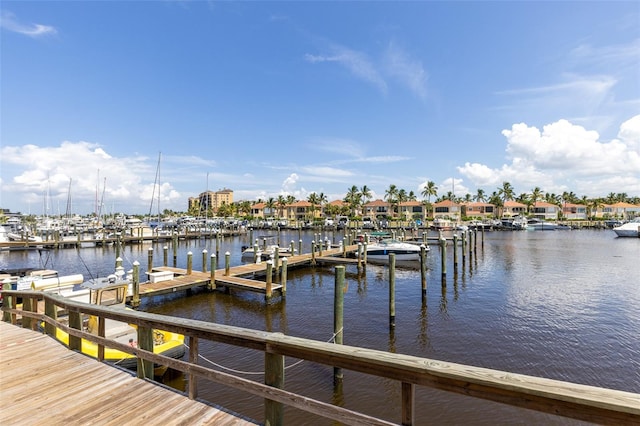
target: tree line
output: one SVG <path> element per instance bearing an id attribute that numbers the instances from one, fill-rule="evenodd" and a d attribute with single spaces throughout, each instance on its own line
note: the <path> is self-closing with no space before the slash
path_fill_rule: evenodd
<path id="1" fill-rule="evenodd" d="M 421 202 L 426 206 L 428 212 L 432 207 L 432 196 L 435 203 L 447 200 L 457 203 L 483 202 L 491 204 L 500 210 L 506 201 L 515 201 L 524 204 L 529 210 L 536 202 L 543 201 L 561 207 L 568 203 L 585 205 L 590 213 L 607 204 L 613 204 L 617 202 L 626 202 L 631 204 L 640 205 L 640 196 L 631 197 L 626 193 L 610 193 L 604 197 L 591 198 L 585 195 L 579 196 L 572 192 L 566 191 L 561 194 L 545 192 L 539 187 L 535 187 L 529 192 L 517 194 L 511 183 L 505 182 L 489 194 L 484 189 L 478 189 L 474 195 L 468 193 L 461 197 L 456 196 L 451 190 L 439 195 L 438 188 L 433 181 L 427 181 L 418 195 L 413 191 L 409 191 L 392 184 L 386 189 L 383 198 L 391 207 L 391 211 L 397 213 L 400 204 L 411 201 L 418 201 L 418 196 L 422 197 Z M 326 194 L 313 192 L 307 196 L 306 201 L 310 203 L 310 211 L 312 218 L 318 209 L 322 210 L 328 218 L 341 215 L 355 217 L 372 198 L 372 190 L 366 185 L 360 186 L 354 185 L 348 188 L 343 199 L 344 204 L 329 204 Z M 298 201 L 302 201 L 291 195 L 278 195 L 280 196 L 252 201 L 245 200 L 221 205 L 216 212 L 201 212 L 196 209 L 191 210 L 187 213 L 194 216 L 202 216 L 206 213 L 211 216 L 216 215 L 220 217 L 243 216 L 251 216 L 251 212 L 254 205 L 264 203 L 264 208 L 275 217 L 284 217 L 284 211 L 286 207 Z M 170 210 L 165 210 L 165 214 L 172 214 Z"/>

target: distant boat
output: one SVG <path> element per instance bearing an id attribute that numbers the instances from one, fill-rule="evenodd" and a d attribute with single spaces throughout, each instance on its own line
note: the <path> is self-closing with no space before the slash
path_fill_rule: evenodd
<path id="1" fill-rule="evenodd" d="M 455 224 L 453 221 L 441 218 L 435 218 L 432 225 L 433 229 L 438 230 L 446 231 L 448 230 L 452 230 L 455 228 Z"/>
<path id="2" fill-rule="evenodd" d="M 421 246 L 392 239 L 384 239 L 367 245 L 367 260 L 380 261 L 388 262 L 389 254 L 394 253 L 397 261 L 420 261 Z M 428 251 L 430 247 L 426 246 L 426 250 Z"/>
<path id="3" fill-rule="evenodd" d="M 640 237 L 640 217 L 637 217 L 631 221 L 621 225 L 613 228 L 613 232 L 614 231 L 618 237 Z"/>
<path id="4" fill-rule="evenodd" d="M 535 219 L 530 219 L 527 223 L 527 229 L 535 230 L 548 231 L 556 230 L 558 225 L 556 223 L 548 222 L 544 221 L 544 220 L 533 218 Z"/>

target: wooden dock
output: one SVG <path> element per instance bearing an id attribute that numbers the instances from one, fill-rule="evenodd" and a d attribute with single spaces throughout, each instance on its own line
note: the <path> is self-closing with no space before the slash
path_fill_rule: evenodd
<path id="1" fill-rule="evenodd" d="M 136 377 L 129 373 L 68 349 L 49 336 L 0 321 L 0 398 L 3 402 L 0 414 L 0 423 L 7 425 L 58 425 L 81 424 L 110 425 L 134 424 L 159 425 L 209 424 L 214 425 L 253 425 L 258 424 L 218 408 L 190 399 L 176 391 Z"/>
<path id="2" fill-rule="evenodd" d="M 162 281 L 140 283 L 139 297 L 149 297 L 210 286 L 211 282 L 211 273 L 192 270 L 190 274 L 186 269 L 166 266 L 153 266 L 151 272 L 173 272 L 173 278 Z M 254 279 L 258 277 L 267 277 L 267 262 L 239 265 L 230 268 L 227 274 L 226 268 L 216 269 L 214 274 L 215 286 L 220 286 L 242 290 L 268 294 L 266 281 Z M 321 264 L 356 264 L 358 259 L 342 257 L 344 250 L 336 248 L 324 250 L 314 255 L 310 253 L 298 255 L 286 256 L 287 267 L 298 267 L 310 265 L 314 262 Z M 282 292 L 283 285 L 274 281 L 271 285 L 271 292 Z M 359 246 L 353 245 L 346 248 L 347 253 L 356 251 Z M 281 268 L 283 258 L 278 261 Z M 127 299 L 131 300 L 131 296 Z"/>

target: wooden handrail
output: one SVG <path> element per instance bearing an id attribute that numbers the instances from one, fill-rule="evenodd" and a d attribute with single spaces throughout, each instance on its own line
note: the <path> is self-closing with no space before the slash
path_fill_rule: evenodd
<path id="1" fill-rule="evenodd" d="M 1 291 L 8 304 L 2 307 L 4 320 L 15 322 L 16 315 L 36 319 L 62 329 L 71 335 L 133 354 L 147 361 L 162 364 L 190 375 L 214 381 L 263 397 L 267 400 L 287 405 L 349 424 L 388 424 L 388 422 L 318 401 L 271 386 L 231 375 L 189 362 L 165 357 L 139 348 L 134 348 L 63 325 L 56 319 L 43 313 L 34 313 L 12 308 L 10 301 L 18 297 L 34 300 L 44 300 L 70 312 L 84 314 L 126 322 L 145 328 L 160 329 L 182 334 L 196 341 L 202 339 L 263 351 L 266 357 L 286 356 L 395 380 L 402 384 L 403 424 L 411 424 L 414 386 L 425 386 L 576 419 L 606 424 L 638 424 L 640 420 L 640 394 L 608 389 L 537 377 L 357 347 L 322 342 L 274 333 L 187 319 L 89 304 L 68 300 L 60 296 L 34 291 Z"/>

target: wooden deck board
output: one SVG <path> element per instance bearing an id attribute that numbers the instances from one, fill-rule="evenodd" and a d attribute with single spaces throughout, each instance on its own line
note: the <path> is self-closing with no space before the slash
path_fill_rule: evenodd
<path id="1" fill-rule="evenodd" d="M 0 424 L 47 425 L 87 424 L 102 425 L 140 424 L 151 425 L 206 424 L 225 425 L 250 425 L 254 423 L 198 401 L 189 400 L 186 396 L 150 382 L 136 378 L 131 374 L 70 350 L 49 336 L 0 322 L 0 397 L 5 403 L 0 414 Z"/>
<path id="2" fill-rule="evenodd" d="M 210 272 L 192 271 L 189 275 L 185 269 L 167 266 L 152 267 L 153 272 L 165 271 L 174 273 L 173 279 L 156 282 L 145 282 L 140 284 L 140 297 L 147 297 L 188 290 L 193 288 L 207 286 L 210 282 L 211 276 Z M 215 280 L 217 285 L 227 286 L 242 290 L 266 293 L 266 282 L 248 278 L 248 277 L 265 276 L 267 267 L 266 262 L 237 265 L 229 268 L 229 275 L 223 267 L 215 270 Z M 320 263 L 331 263 L 350 264 L 357 263 L 357 259 L 350 259 L 341 257 L 344 252 L 341 248 L 324 249 L 321 253 L 316 254 L 315 259 Z M 289 267 L 311 264 L 314 257 L 310 252 L 306 254 L 286 256 L 287 262 Z M 358 249 L 357 244 L 346 247 L 346 252 L 352 252 Z M 273 282 L 271 291 L 279 291 L 282 286 Z M 282 257 L 279 262 L 280 267 L 282 263 Z"/>

